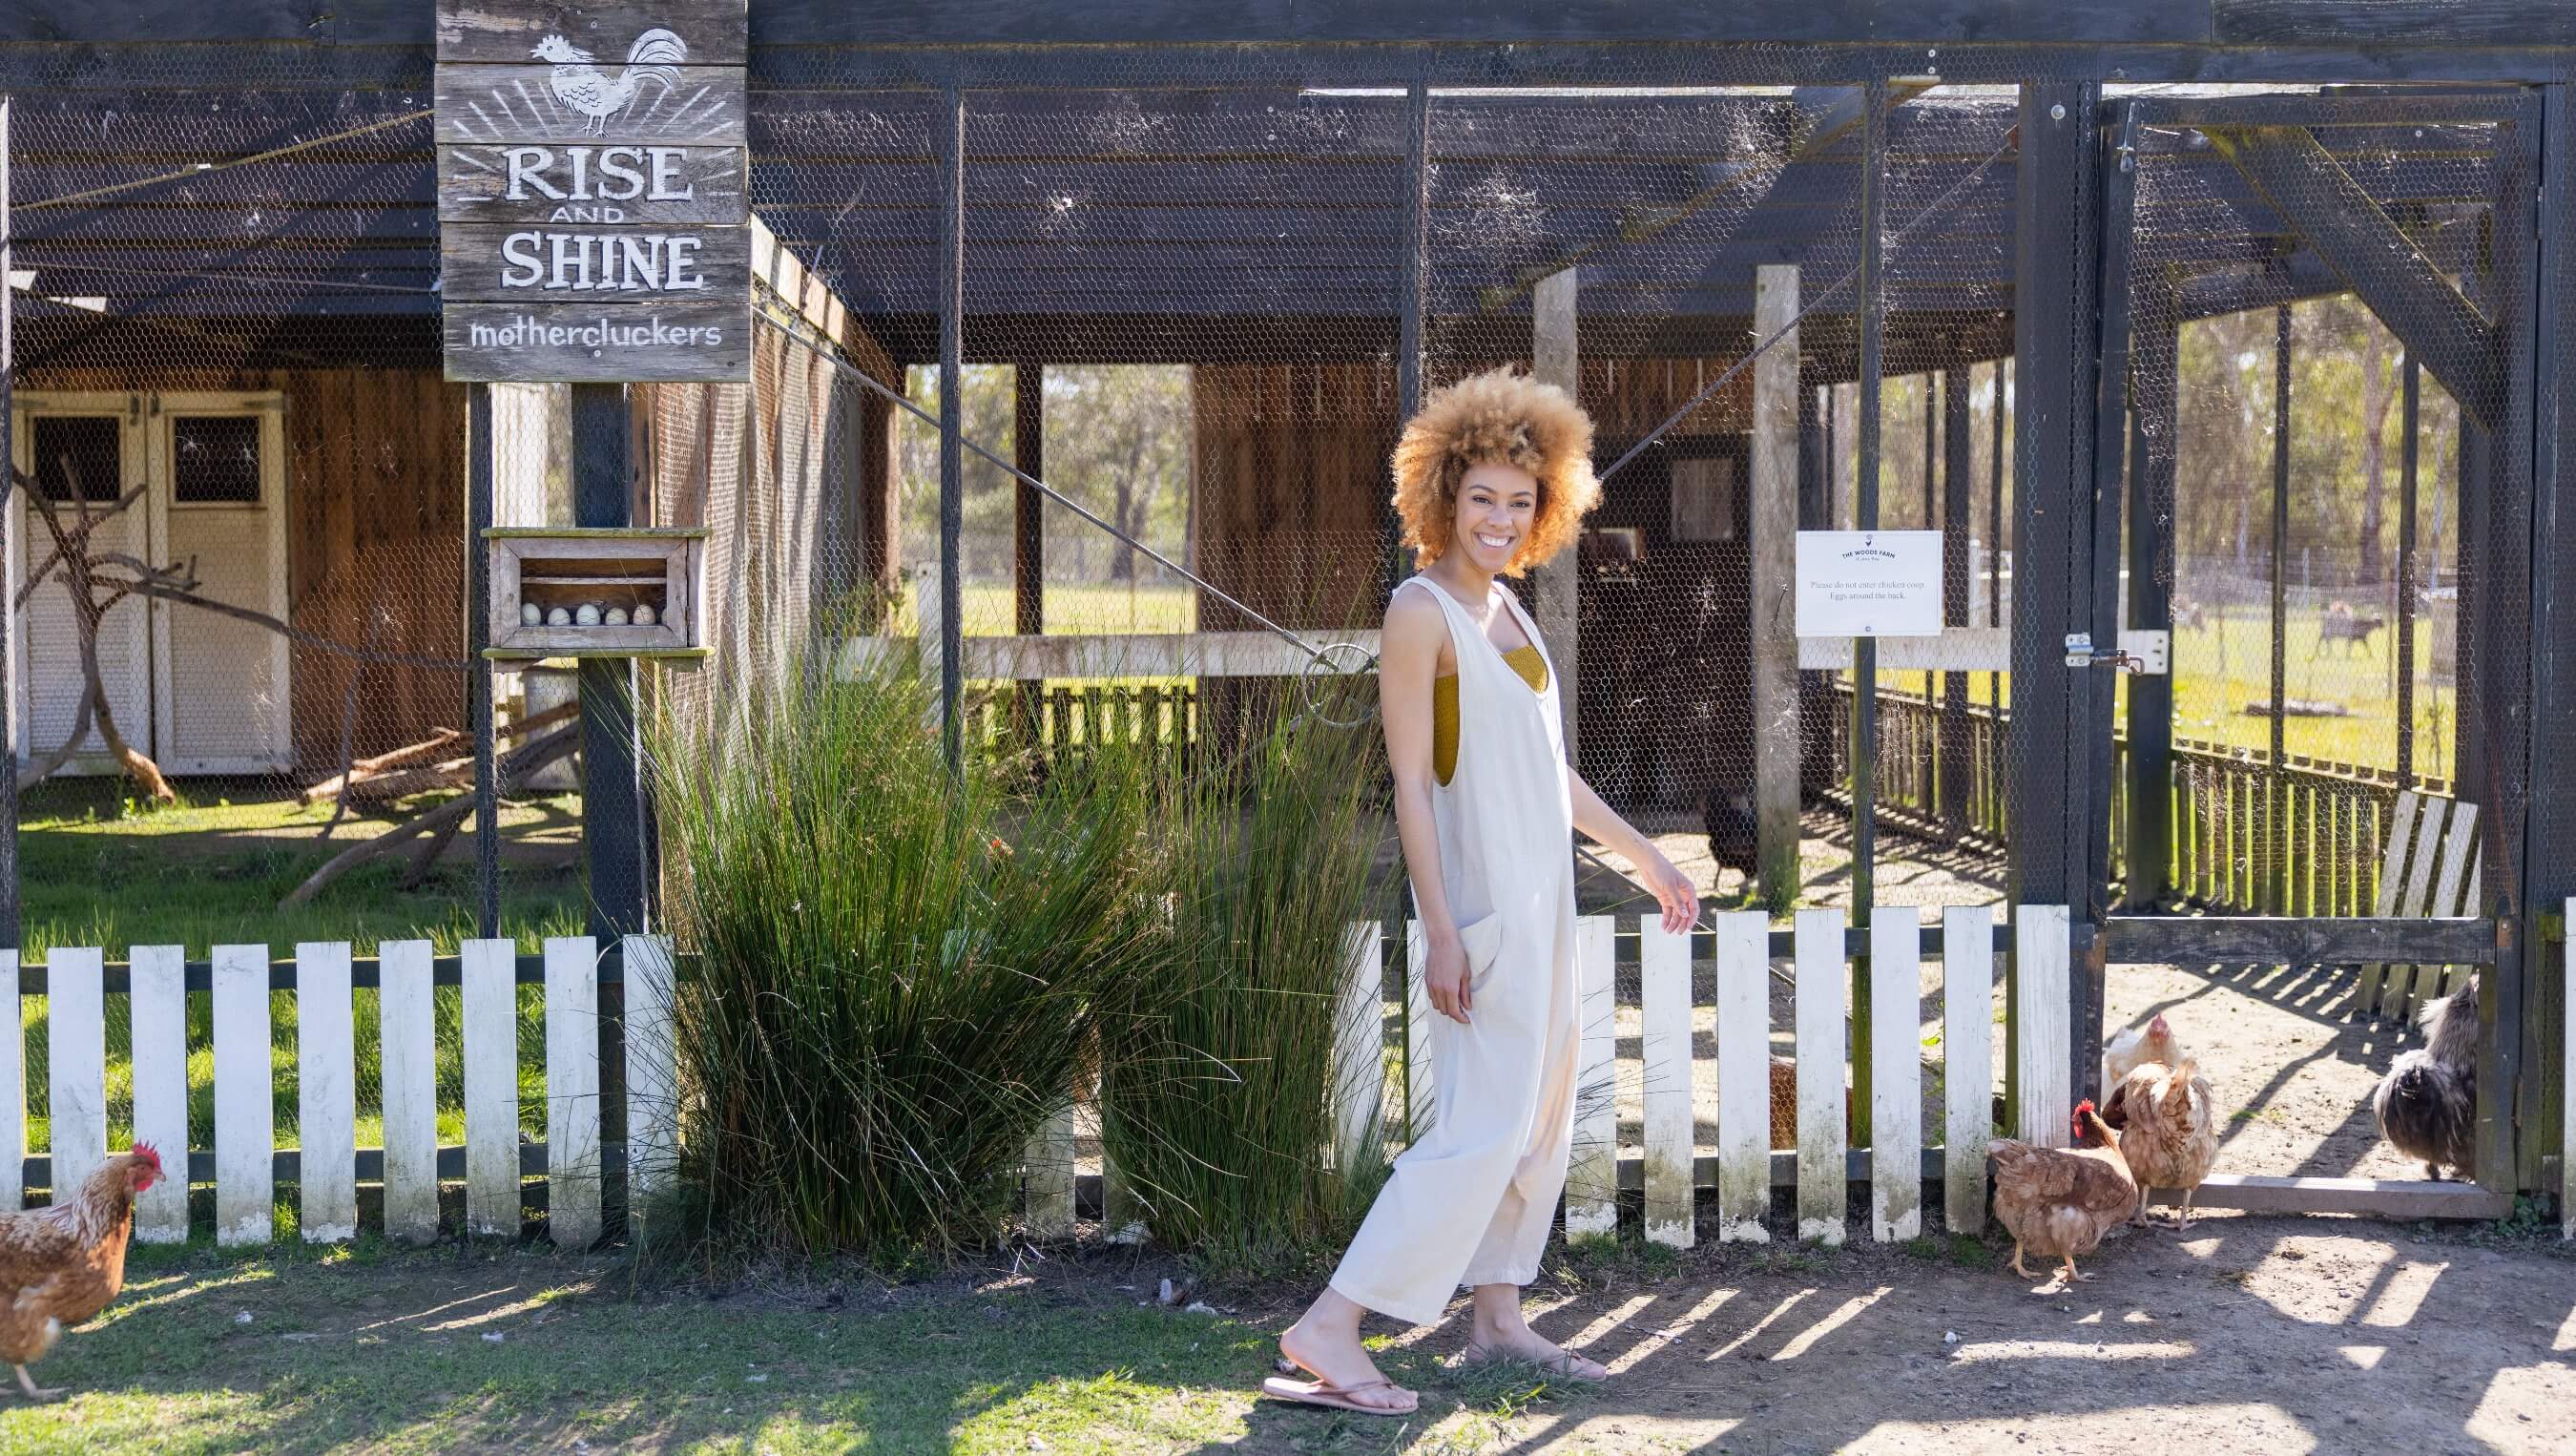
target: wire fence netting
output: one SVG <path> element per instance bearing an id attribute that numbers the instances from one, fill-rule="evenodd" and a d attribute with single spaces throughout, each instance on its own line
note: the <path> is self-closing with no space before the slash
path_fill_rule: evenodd
<path id="1" fill-rule="evenodd" d="M 937 630 L 952 541 L 970 736 L 1053 754 L 1112 739 L 1221 754 L 1263 707 L 1296 705 L 1318 648 L 1370 641 L 1400 571 L 1387 460 L 1414 396 L 1500 364 L 1562 377 L 1594 420 L 1604 500 L 1572 555 L 1514 582 L 1563 666 L 1575 767 L 1718 903 L 1997 903 L 2036 761 L 2012 724 L 2018 238 L 2081 230 L 2092 194 L 2017 196 L 2023 75 L 1799 86 L 1751 50 L 1727 52 L 1701 84 L 1394 89 L 1209 80 L 1071 90 L 1057 76 L 949 93 L 835 78 L 828 55 L 753 88 L 749 112 L 758 319 L 748 384 L 633 386 L 634 522 L 706 529 L 702 668 L 640 671 L 647 706 L 722 718 L 762 711 L 765 683 Z M 441 374 L 435 170 L 425 56 L 418 88 L 61 89 L 11 97 L 9 147 L 16 328 L 9 570 L 26 946 L 105 945 L 468 938 L 488 894 L 523 943 L 589 919 L 576 671 L 476 661 L 468 390 Z M 2101 302 L 2128 320 L 2126 443 L 2108 483 L 2121 626 L 2168 633 L 2169 675 L 2118 687 L 2099 858 L 2139 901 L 2280 913 L 2366 913 L 2398 794 L 2480 805 L 2493 854 L 2518 841 L 2528 541 L 2484 526 L 2529 505 L 2496 338 L 2519 326 L 2525 241 L 2494 219 L 2529 197 L 2532 143 L 2512 101 L 2112 86 L 2128 267 Z M 1940 638 L 1888 638 L 1865 685 L 1845 644 L 1781 642 L 1757 610 L 1757 584 L 1787 580 L 1797 530 L 1940 531 Z M 576 522 L 573 391 L 537 383 L 488 389 L 493 523 Z M 940 358 L 953 262 L 962 468 L 953 538 L 943 524 Z M 1762 789 L 1794 782 L 1795 869 L 1759 896 Z M 463 811 L 486 688 L 503 766 L 496 823 Z M 2387 286 L 2347 232 L 2366 211 L 2411 242 Z M 1583 909 L 1636 908 L 1615 854 L 1585 870 Z M 999 637 L 1068 638 L 1021 677 L 989 669 Z M 1869 859 L 1853 823 L 1860 780 L 1873 807 Z M 957 134 L 958 230 L 942 214 Z M 2445 290 L 2461 307 L 2384 314 Z M 1538 343 L 1562 308 L 1571 350 Z"/>

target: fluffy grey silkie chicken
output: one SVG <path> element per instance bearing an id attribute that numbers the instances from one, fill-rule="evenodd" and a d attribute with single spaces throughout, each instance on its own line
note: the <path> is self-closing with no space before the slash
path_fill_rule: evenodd
<path id="1" fill-rule="evenodd" d="M 2475 1178 L 2476 1058 L 2478 981 L 2473 975 L 2457 994 L 2428 1003 L 2420 1018 L 2426 1032 L 2426 1045 L 2398 1056 L 2374 1093 L 2372 1105 L 2382 1136 L 2402 1154 L 2424 1161 L 2430 1178 L 2440 1180 L 2446 1165 L 2461 1179 Z"/>

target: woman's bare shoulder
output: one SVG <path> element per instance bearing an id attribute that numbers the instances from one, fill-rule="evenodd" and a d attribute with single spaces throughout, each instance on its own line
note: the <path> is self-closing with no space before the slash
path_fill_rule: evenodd
<path id="1" fill-rule="evenodd" d="M 1424 590 L 1397 590 L 1391 598 L 1385 613 L 1383 630 L 1387 640 L 1411 643 L 1428 643 L 1446 637 L 1447 626 L 1441 606 Z"/>

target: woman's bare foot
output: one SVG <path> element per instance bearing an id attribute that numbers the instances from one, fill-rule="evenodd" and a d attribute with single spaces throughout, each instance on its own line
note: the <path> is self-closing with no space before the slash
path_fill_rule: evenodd
<path id="1" fill-rule="evenodd" d="M 1519 1307 L 1520 1290 L 1511 1286 L 1479 1286 L 1475 1292 L 1475 1308 L 1467 1348 L 1460 1354 L 1461 1365 L 1472 1366 L 1507 1360 L 1527 1363 L 1564 1378 L 1589 1382 L 1605 1381 L 1609 1374 L 1603 1365 L 1547 1341 L 1528 1327 Z"/>
<path id="2" fill-rule="evenodd" d="M 1365 1309 L 1328 1289 L 1298 1322 L 1280 1336 L 1280 1350 L 1287 1359 L 1359 1404 L 1375 1410 L 1403 1412 L 1416 1408 L 1416 1392 L 1386 1382 L 1364 1349 L 1357 1330 Z"/>

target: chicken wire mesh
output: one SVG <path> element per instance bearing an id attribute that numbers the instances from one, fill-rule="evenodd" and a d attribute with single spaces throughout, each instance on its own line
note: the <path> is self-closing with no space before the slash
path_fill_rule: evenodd
<path id="1" fill-rule="evenodd" d="M 1758 752 L 1752 718 L 1755 269 L 1797 267 L 1796 524 L 1944 530 L 1944 622 L 1999 635 L 2011 619 L 2017 106 L 2014 72 L 1889 85 L 1883 155 L 1867 155 L 1854 85 L 1777 86 L 1789 66 L 1741 51 L 1693 86 L 1437 88 L 1420 97 L 1420 262 L 1407 262 L 1415 98 L 1403 90 L 1223 82 L 1066 91 L 1053 78 L 963 93 L 960 432 L 1065 498 L 968 454 L 958 543 L 963 632 L 1128 639 L 1060 678 L 969 682 L 973 731 L 1063 749 L 1116 732 L 1196 751 L 1293 676 L 1233 677 L 1153 638 L 1282 627 L 1316 645 L 1371 630 L 1395 573 L 1384 464 L 1406 405 L 1408 317 L 1418 320 L 1425 389 L 1499 363 L 1534 366 L 1540 282 L 1572 275 L 1577 393 L 1598 424 L 1605 505 L 1567 569 L 1519 584 L 1571 668 L 1577 768 L 1719 899 L 1747 893 Z M 22 807 L 28 945 L 135 942 L 98 904 L 160 899 L 194 954 L 238 924 L 282 945 L 316 923 L 264 912 L 331 855 L 447 800 L 482 669 L 467 666 L 466 392 L 438 378 L 434 200 L 425 89 L 19 93 L 11 102 L 18 357 L 21 762 L 67 746 L 90 651 L 46 519 L 185 581 L 186 595 L 111 605 L 92 634 L 108 714 L 179 799 L 152 811 L 96 726 Z M 2468 488 L 2480 452 L 2451 385 L 2481 367 L 2476 338 L 2417 335 L 2419 358 L 2342 287 L 2297 208 L 2266 197 L 2191 124 L 2142 128 L 2131 271 L 2137 437 L 2128 472 L 2170 541 L 2149 573 L 2171 609 L 2175 753 L 2169 895 L 2212 906 L 2349 908 L 2374 887 L 2373 817 L 2400 787 L 2452 795 L 2515 759 L 2512 678 L 2463 624 L 2522 620 L 2521 583 L 2471 525 L 2514 479 Z M 647 677 L 647 700 L 720 713 L 758 711 L 760 681 L 848 638 L 919 633 L 942 547 L 936 424 L 941 320 L 943 96 L 818 56 L 752 95 L 753 207 L 788 264 L 764 272 L 751 384 L 636 388 L 637 521 L 707 527 L 708 667 Z M 1966 671 L 1881 670 L 1874 684 L 1875 900 L 1940 904 L 2001 898 L 2017 783 L 2009 683 L 1987 655 Z M 2486 218 L 2527 182 L 2514 122 L 2427 107 L 2422 116 L 2318 129 L 2324 148 L 2490 317 L 2513 260 Z M 505 934 L 577 929 L 585 917 L 578 759 L 554 758 L 507 786 L 497 888 Z M 467 830 L 424 835 L 315 897 L 325 935 L 466 934 L 478 896 Z M 1847 904 L 1853 893 L 1851 674 L 1810 667 L 1796 681 L 1802 898 Z M 561 386 L 491 390 L 496 522 L 571 520 L 570 402 Z M 1883 359 L 1873 513 L 1862 512 L 1861 251 L 1868 227 L 1882 238 Z M 491 677 L 504 752 L 570 712 L 572 674 L 541 666 Z M 2291 309 L 2291 473 L 2288 531 L 2273 532 L 2274 304 Z M 2314 820 L 2324 854 L 2283 851 L 2278 834 Z M 306 797 L 336 777 L 385 778 L 370 794 Z M 1616 882 L 1594 878 L 1586 909 L 1619 903 Z"/>

